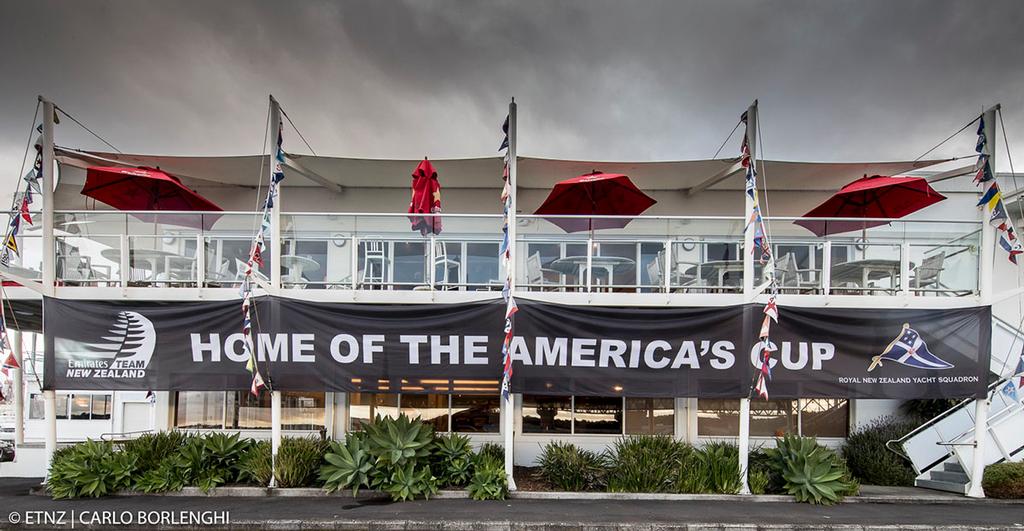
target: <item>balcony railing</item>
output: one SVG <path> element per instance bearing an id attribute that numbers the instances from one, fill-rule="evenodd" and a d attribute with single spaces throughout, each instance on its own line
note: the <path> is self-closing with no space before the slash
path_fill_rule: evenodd
<path id="1" fill-rule="evenodd" d="M 530 291 L 718 294 L 744 291 L 744 217 L 621 216 L 521 216 L 517 218 L 515 250 L 518 289 Z M 435 235 L 413 231 L 407 214 L 281 213 L 281 256 L 274 255 L 271 241 L 258 274 L 269 280 L 273 266 L 281 268 L 281 286 L 290 289 L 396 290 L 500 290 L 504 275 L 498 255 L 501 217 L 494 215 L 441 214 L 443 231 Z M 259 215 L 248 212 L 203 213 L 161 212 L 59 211 L 55 215 L 57 281 L 64 286 L 189 287 L 230 288 L 239 286 Z M 767 220 L 781 292 L 792 294 L 966 296 L 978 293 L 980 221 L 884 220 L 886 224 L 849 233 L 819 237 L 794 224 L 795 218 L 772 218 Z M 12 263 L 11 271 L 29 279 L 39 279 L 43 258 L 39 231 L 25 231 L 19 237 L 22 255 Z M 598 229 L 569 233 L 559 227 L 581 221 Z M 764 281 L 760 255 L 754 257 L 754 286 Z M 880 220 L 835 220 L 861 222 L 866 226 Z"/>

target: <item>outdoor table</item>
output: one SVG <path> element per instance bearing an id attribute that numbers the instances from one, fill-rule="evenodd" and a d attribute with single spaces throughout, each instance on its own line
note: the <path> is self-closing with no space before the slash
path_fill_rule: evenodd
<path id="1" fill-rule="evenodd" d="M 550 263 L 550 267 L 555 270 L 563 274 L 570 275 L 576 275 L 581 285 L 585 284 L 585 276 L 588 260 L 587 256 L 570 256 L 557 259 Z M 635 267 L 635 261 L 629 258 L 614 256 L 591 256 L 590 263 L 592 268 L 598 268 L 604 271 L 607 275 L 609 284 L 613 283 L 615 268 L 623 268 L 627 269 Z"/>
<path id="2" fill-rule="evenodd" d="M 178 260 L 186 262 L 194 262 L 196 258 L 192 257 L 183 256 L 173 252 L 156 249 L 139 248 L 130 250 L 129 255 L 129 267 L 132 269 L 143 269 L 151 272 L 154 279 L 162 273 L 169 272 L 171 268 L 170 265 L 172 261 Z M 120 263 L 121 255 L 120 249 L 112 248 L 100 250 L 101 256 L 115 263 Z M 142 264 L 137 263 L 136 261 L 142 261 Z"/>
<path id="3" fill-rule="evenodd" d="M 281 266 L 288 270 L 288 280 L 292 282 L 302 282 L 302 274 L 305 272 L 315 272 L 320 270 L 320 264 L 309 257 L 297 255 L 281 255 Z"/>
<path id="4" fill-rule="evenodd" d="M 691 275 L 704 281 L 716 280 L 716 284 L 708 287 L 724 287 L 726 274 L 732 272 L 742 273 L 744 269 L 744 260 L 715 260 L 706 262 L 690 267 L 685 274 Z"/>
<path id="5" fill-rule="evenodd" d="M 833 285 L 848 283 L 856 284 L 861 288 L 867 288 L 869 281 L 880 280 L 886 278 L 896 279 L 900 277 L 901 260 L 896 259 L 863 259 L 834 264 L 831 271 L 831 280 Z M 891 290 L 899 288 L 894 281 Z M 910 263 L 909 267 L 913 270 L 914 264 Z"/>

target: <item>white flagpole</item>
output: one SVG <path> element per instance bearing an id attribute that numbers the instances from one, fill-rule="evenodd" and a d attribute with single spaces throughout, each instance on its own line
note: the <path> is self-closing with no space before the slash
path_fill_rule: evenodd
<path id="1" fill-rule="evenodd" d="M 516 158 L 517 140 L 516 104 L 513 99 L 509 105 L 508 118 L 509 124 L 508 129 L 509 183 L 511 198 L 511 205 L 508 215 L 508 231 L 510 259 L 507 266 L 507 273 L 509 280 L 510 296 L 514 297 L 516 293 L 516 278 L 515 273 L 517 256 L 516 252 L 517 186 L 517 162 Z M 502 399 L 504 450 L 505 455 L 504 461 L 509 490 L 513 491 L 517 488 L 513 476 L 514 466 L 514 451 L 515 403 L 514 395 L 510 392 L 507 399 Z"/>
<path id="2" fill-rule="evenodd" d="M 55 104 L 39 95 L 39 100 L 42 104 L 42 149 L 41 188 L 43 204 L 42 212 L 43 268 L 43 293 L 48 296 L 54 296 L 55 274 L 54 209 L 53 201 L 54 179 L 53 171 L 54 157 L 54 118 Z M 43 390 L 45 427 L 45 440 L 44 445 L 48 475 L 57 444 L 56 407 L 56 394 L 54 389 Z"/>
<path id="3" fill-rule="evenodd" d="M 271 250 L 270 264 L 271 274 L 271 285 L 276 292 L 281 286 L 281 253 L 283 248 L 281 234 L 281 221 L 282 187 L 280 182 L 277 186 L 277 195 L 273 200 L 273 204 L 271 208 L 271 240 L 268 245 Z M 276 473 L 277 457 L 281 446 L 282 436 L 282 398 L 281 393 L 271 379 L 271 438 L 272 460 L 272 473 L 269 487 L 276 488 Z M 278 144 L 280 139 L 280 133 L 281 112 L 279 104 L 271 94 L 270 99 L 270 169 L 271 187 L 273 178 L 274 159 L 277 155 Z"/>
<path id="4" fill-rule="evenodd" d="M 754 294 L 754 269 L 755 251 L 754 246 L 755 224 L 748 221 L 754 206 L 754 199 L 749 196 L 744 189 L 746 225 L 744 236 L 743 265 L 744 270 L 743 281 L 744 298 L 748 303 L 753 301 Z M 749 447 L 750 401 L 749 397 L 740 398 L 738 445 L 740 475 L 741 485 L 740 494 L 750 494 L 748 479 Z M 750 165 L 756 165 L 757 136 L 756 135 L 758 114 L 757 101 L 755 100 L 748 109 L 745 134 L 750 156 Z M 754 191 L 756 195 L 757 190 L 755 185 Z"/>
<path id="5" fill-rule="evenodd" d="M 988 395 L 975 401 L 975 415 L 974 446 L 971 467 L 971 480 L 967 496 L 977 498 L 985 498 L 982 482 L 985 465 L 985 444 L 988 437 Z M 980 262 L 980 294 L 982 304 L 991 304 L 993 279 L 995 231 L 988 219 L 991 213 L 990 208 L 981 208 L 981 220 L 982 226 Z M 984 111 L 983 118 L 985 123 L 984 132 L 986 140 L 985 150 L 994 180 L 996 173 L 995 167 L 996 159 L 996 113 L 999 108 L 998 104 Z"/>

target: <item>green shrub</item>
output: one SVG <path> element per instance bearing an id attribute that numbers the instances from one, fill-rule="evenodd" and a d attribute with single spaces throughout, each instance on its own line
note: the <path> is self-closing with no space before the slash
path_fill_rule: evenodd
<path id="1" fill-rule="evenodd" d="M 800 502 L 830 505 L 840 500 L 843 496 L 856 493 L 858 486 L 842 460 L 831 450 L 817 444 L 815 438 L 787 435 L 776 440 L 777 448 L 764 450 L 772 459 L 772 464 L 785 480 L 785 490 Z"/>
<path id="2" fill-rule="evenodd" d="M 274 473 L 277 487 L 282 488 L 309 487 L 315 483 L 318 471 L 327 450 L 327 443 L 318 437 L 311 436 L 309 437 L 284 437 L 278 452 L 274 469 Z"/>
<path id="3" fill-rule="evenodd" d="M 504 449 L 503 445 L 497 443 L 489 442 L 481 445 L 477 452 L 477 455 L 486 456 L 491 459 L 493 459 L 503 463 L 505 458 Z"/>
<path id="4" fill-rule="evenodd" d="M 136 438 L 118 443 L 122 451 L 132 453 L 138 457 L 137 471 L 140 476 L 151 470 L 158 468 L 163 461 L 176 455 L 189 437 L 186 433 L 178 431 L 160 431 L 162 432 L 144 434 Z"/>
<path id="5" fill-rule="evenodd" d="M 751 493 L 759 495 L 768 493 L 768 488 L 771 480 L 770 476 L 767 472 L 760 470 L 750 470 L 748 473 L 748 485 Z"/>
<path id="6" fill-rule="evenodd" d="M 239 472 L 238 481 L 261 486 L 268 486 L 273 473 L 272 468 L 272 446 L 270 441 L 261 440 L 253 443 L 249 447 L 241 456 L 238 463 Z"/>
<path id="7" fill-rule="evenodd" d="M 507 478 L 502 461 L 495 459 L 492 455 L 478 454 L 478 458 L 474 459 L 474 469 L 473 476 L 467 488 L 470 497 L 475 500 L 504 500 L 508 494 L 508 487 Z"/>
<path id="8" fill-rule="evenodd" d="M 753 493 L 758 494 L 786 494 L 785 482 L 779 470 L 772 466 L 772 457 L 767 454 L 763 449 L 758 449 L 751 452 L 748 459 L 748 465 L 749 469 L 748 478 L 748 482 Z M 753 475 L 756 474 L 763 478 L 764 484 L 762 492 L 755 492 Z M 758 482 L 762 481 L 759 477 Z"/>
<path id="9" fill-rule="evenodd" d="M 474 455 L 469 437 L 463 435 L 452 433 L 435 436 L 434 445 L 434 453 L 432 457 L 432 470 L 440 486 L 462 487 L 469 482 L 473 474 L 473 461 Z"/>
<path id="10" fill-rule="evenodd" d="M 843 456 L 853 476 L 864 484 L 891 486 L 914 486 L 915 473 L 912 468 L 903 458 L 886 448 L 886 442 L 898 439 L 910 432 L 919 425 L 913 421 L 888 417 L 882 417 L 850 433 L 841 450 Z"/>
<path id="11" fill-rule="evenodd" d="M 607 487 L 610 492 L 669 492 L 674 491 L 678 464 L 692 452 L 692 448 L 667 436 L 643 436 L 628 436 L 617 440 L 610 449 L 606 451 L 605 458 L 608 465 L 607 478 Z"/>
<path id="12" fill-rule="evenodd" d="M 185 475 L 186 470 L 179 466 L 176 458 L 172 457 L 166 459 L 155 468 L 148 471 L 136 480 L 135 485 L 136 490 L 146 493 L 153 493 L 174 492 L 182 490 L 188 481 L 188 479 Z"/>
<path id="13" fill-rule="evenodd" d="M 592 490 L 600 487 L 603 483 L 605 472 L 605 464 L 602 456 L 591 451 L 581 449 L 570 443 L 553 441 L 544 446 L 538 462 L 541 476 L 557 488 L 564 491 L 577 491 Z"/>
<path id="14" fill-rule="evenodd" d="M 85 497 L 100 497 L 130 487 L 137 465 L 138 457 L 131 452 L 115 451 L 112 443 L 107 441 L 88 440 L 55 454 L 47 477 L 47 485 L 54 499 Z"/>
<path id="15" fill-rule="evenodd" d="M 682 458 L 676 467 L 676 479 L 674 487 L 675 492 L 692 494 L 707 493 L 712 491 L 710 485 L 709 475 L 705 465 L 705 459 L 702 458 L 700 451 L 691 448 L 690 452 Z"/>
<path id="16" fill-rule="evenodd" d="M 1024 462 L 1007 462 L 990 465 L 985 468 L 982 482 L 982 486 L 987 497 L 1009 499 L 1017 499 L 1024 498 Z"/>
<path id="17" fill-rule="evenodd" d="M 364 432 L 347 433 L 345 442 L 332 441 L 328 450 L 324 457 L 326 462 L 320 467 L 319 478 L 327 492 L 332 492 L 352 488 L 353 497 L 357 495 L 360 488 L 370 487 L 370 477 L 374 464 L 375 459 L 369 452 Z"/>
<path id="18" fill-rule="evenodd" d="M 741 487 L 741 482 L 739 464 L 739 450 L 735 444 L 724 442 L 712 442 L 707 444 L 696 453 L 707 478 L 707 488 L 709 493 L 724 494 L 737 494 Z"/>

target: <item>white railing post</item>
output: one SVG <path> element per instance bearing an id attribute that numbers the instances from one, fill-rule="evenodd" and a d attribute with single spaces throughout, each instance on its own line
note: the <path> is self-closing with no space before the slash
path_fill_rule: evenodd
<path id="1" fill-rule="evenodd" d="M 910 265 L 910 260 L 911 246 L 909 241 L 904 241 L 901 246 L 900 259 L 900 282 L 899 291 L 902 296 L 909 296 L 911 292 L 910 279 L 911 268 Z"/>
<path id="2" fill-rule="evenodd" d="M 592 271 L 593 269 L 592 264 L 594 241 L 592 237 L 588 237 L 586 249 L 586 271 L 585 280 L 586 290 L 589 294 L 593 291 L 592 276 Z"/>
<path id="3" fill-rule="evenodd" d="M 358 264 L 359 244 L 359 240 L 354 230 L 352 236 L 351 262 L 350 266 L 351 272 L 350 279 L 351 289 L 356 290 L 358 286 Z"/>
<path id="4" fill-rule="evenodd" d="M 201 233 L 196 236 L 196 280 L 198 288 L 202 288 L 205 286 L 206 276 L 206 238 L 205 234 Z"/>
<path id="5" fill-rule="evenodd" d="M 830 295 L 831 279 L 832 257 L 832 244 L 831 240 L 826 240 L 823 245 L 823 251 L 821 267 L 821 273 L 819 278 L 823 295 Z"/>
<path id="6" fill-rule="evenodd" d="M 748 481 L 749 455 L 750 398 L 740 398 L 740 421 L 738 443 L 739 464 L 741 484 L 740 489 L 740 494 L 751 494 Z"/>
<path id="7" fill-rule="evenodd" d="M 129 284 L 131 274 L 130 259 L 130 241 L 129 236 L 127 233 L 127 224 L 124 232 L 121 234 L 119 244 L 120 248 L 119 261 L 119 266 L 121 274 L 120 284 L 122 288 L 127 288 Z"/>
<path id="8" fill-rule="evenodd" d="M 280 390 L 273 390 L 271 393 L 271 418 L 272 472 L 271 480 L 269 486 L 272 488 L 276 487 L 276 475 L 277 457 L 281 446 L 282 434 L 282 395 Z"/>
<path id="9" fill-rule="evenodd" d="M 663 266 L 664 273 L 663 276 L 663 281 L 666 294 L 672 294 L 672 288 L 671 281 L 673 273 L 672 268 L 672 240 L 665 240 L 665 258 Z"/>

